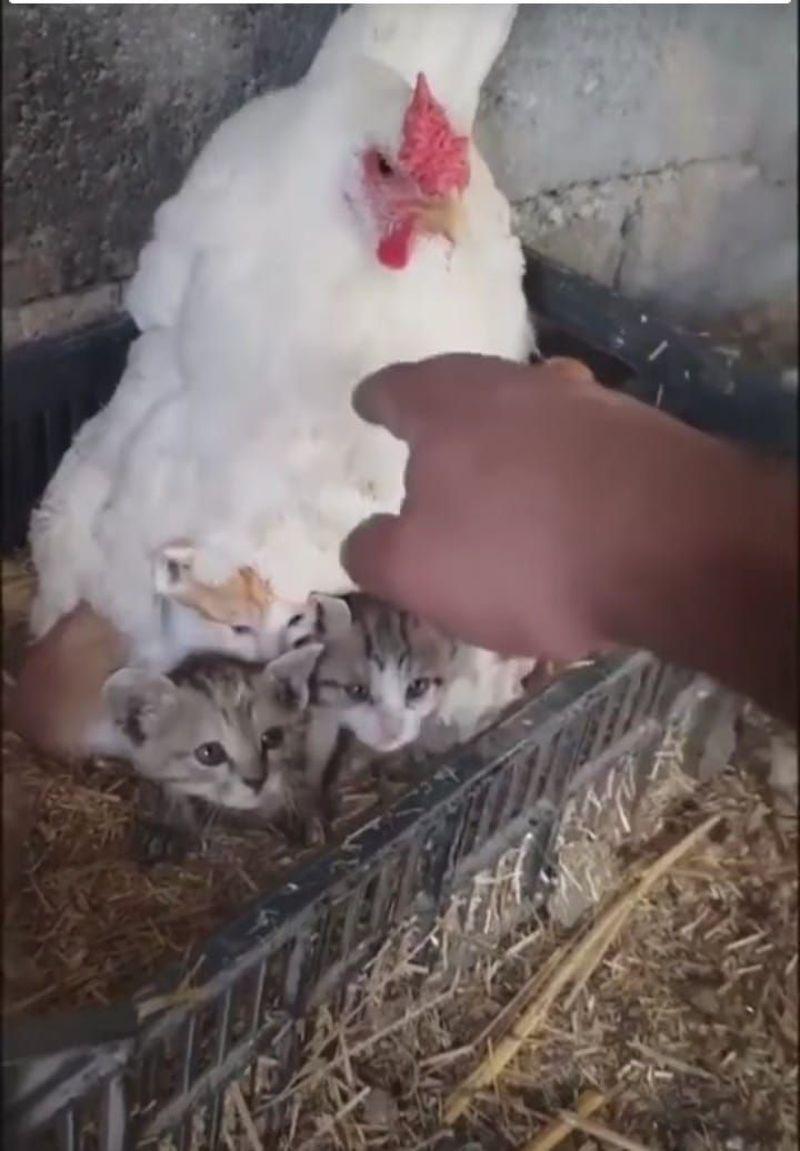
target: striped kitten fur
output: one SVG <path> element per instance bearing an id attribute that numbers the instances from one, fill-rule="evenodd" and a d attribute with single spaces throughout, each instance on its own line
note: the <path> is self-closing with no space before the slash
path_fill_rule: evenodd
<path id="1" fill-rule="evenodd" d="M 337 597 L 312 597 L 317 612 L 291 622 L 297 629 L 290 639 L 296 648 L 312 642 L 321 642 L 324 648 L 310 679 L 311 704 L 305 767 L 308 788 L 325 820 L 335 808 L 335 787 L 343 769 L 371 765 L 380 782 L 379 765 L 385 756 L 416 742 L 426 721 L 435 714 L 450 677 L 457 645 L 420 619 L 364 593 L 356 592 Z"/>
<path id="2" fill-rule="evenodd" d="M 165 676 L 134 667 L 120 670 L 108 680 L 103 692 L 113 721 L 127 740 L 130 758 L 136 771 L 174 797 L 197 798 L 217 806 L 237 810 L 258 810 L 264 815 L 279 814 L 291 806 L 293 782 L 302 761 L 306 732 L 310 677 L 321 650 L 320 645 L 311 644 L 285 654 L 267 664 L 254 664 L 218 654 L 194 654 Z"/>
<path id="3" fill-rule="evenodd" d="M 311 678 L 311 696 L 314 707 L 334 710 L 340 724 L 371 750 L 384 754 L 414 742 L 418 738 L 424 720 L 434 712 L 451 669 L 457 646 L 419 618 L 362 593 L 352 593 L 342 597 L 350 612 L 350 627 L 326 641 Z"/>

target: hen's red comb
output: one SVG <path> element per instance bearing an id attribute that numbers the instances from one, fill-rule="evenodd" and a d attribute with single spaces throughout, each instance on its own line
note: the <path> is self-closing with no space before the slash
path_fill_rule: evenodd
<path id="1" fill-rule="evenodd" d="M 398 154 L 399 164 L 408 175 L 415 179 L 422 191 L 428 195 L 442 195 L 455 191 L 462 191 L 468 184 L 470 175 L 469 160 L 469 137 L 456 135 L 443 108 L 432 95 L 424 73 L 419 73 L 413 95 L 404 117 L 401 147 Z"/>

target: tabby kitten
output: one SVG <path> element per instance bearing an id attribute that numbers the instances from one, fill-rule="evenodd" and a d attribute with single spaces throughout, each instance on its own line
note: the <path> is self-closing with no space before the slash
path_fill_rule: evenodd
<path id="1" fill-rule="evenodd" d="M 306 735 L 310 677 L 322 646 L 310 644 L 280 656 L 264 666 L 216 654 L 194 654 L 165 676 L 142 669 L 126 668 L 114 674 L 105 685 L 104 694 L 112 720 L 125 739 L 134 769 L 145 779 L 159 786 L 165 800 L 163 819 L 181 831 L 198 831 L 191 801 L 197 798 L 217 807 L 241 811 L 257 811 L 262 819 L 279 821 L 294 809 L 297 788 L 302 791 L 302 765 Z"/>
<path id="2" fill-rule="evenodd" d="M 317 607 L 316 616 L 297 616 L 290 624 L 289 640 L 298 651 L 311 642 L 322 642 L 323 650 L 310 679 L 311 714 L 306 751 L 306 774 L 309 788 L 328 819 L 335 805 L 334 789 L 344 767 L 366 757 L 380 782 L 380 762 L 391 753 L 415 743 L 426 720 L 435 713 L 452 671 L 457 646 L 419 618 L 366 594 L 355 592 L 339 597 L 314 597 Z"/>

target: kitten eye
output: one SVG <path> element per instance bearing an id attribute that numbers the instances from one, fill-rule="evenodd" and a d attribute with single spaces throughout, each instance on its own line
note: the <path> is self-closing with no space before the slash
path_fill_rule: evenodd
<path id="1" fill-rule="evenodd" d="M 380 175 L 387 178 L 394 174 L 394 168 L 388 160 L 382 153 L 378 152 L 376 158 L 377 168 Z"/>
<path id="2" fill-rule="evenodd" d="M 369 692 L 365 685 L 356 683 L 346 685 L 345 691 L 349 699 L 354 702 L 365 702 L 369 697 Z"/>
<path id="3" fill-rule="evenodd" d="M 271 727 L 264 732 L 261 737 L 261 747 L 262 751 L 274 750 L 282 746 L 284 741 L 284 732 L 282 728 L 278 727 Z"/>
<path id="4" fill-rule="evenodd" d="M 195 749 L 194 755 L 197 761 L 204 766 L 211 767 L 219 766 L 227 761 L 228 757 L 222 745 L 218 742 L 214 741 L 201 745 Z"/>
<path id="5" fill-rule="evenodd" d="M 253 628 L 247 625 L 231 625 L 231 629 L 235 635 L 249 635 L 253 634 Z"/>
<path id="6" fill-rule="evenodd" d="M 413 701 L 422 698 L 428 691 L 431 686 L 431 680 L 427 678 L 421 677 L 412 681 L 408 686 L 406 692 L 406 697 L 407 701 Z"/>

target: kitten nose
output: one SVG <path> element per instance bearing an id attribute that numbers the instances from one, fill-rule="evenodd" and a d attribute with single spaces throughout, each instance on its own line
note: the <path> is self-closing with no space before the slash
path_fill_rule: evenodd
<path id="1" fill-rule="evenodd" d="M 403 722 L 402 718 L 391 714 L 382 714 L 379 718 L 379 729 L 382 741 L 388 743 L 392 743 L 401 738 L 403 731 Z"/>
<path id="2" fill-rule="evenodd" d="M 266 781 L 268 769 L 266 765 L 258 763 L 247 775 L 243 777 L 246 785 L 255 792 L 260 791 L 264 785 Z"/>

